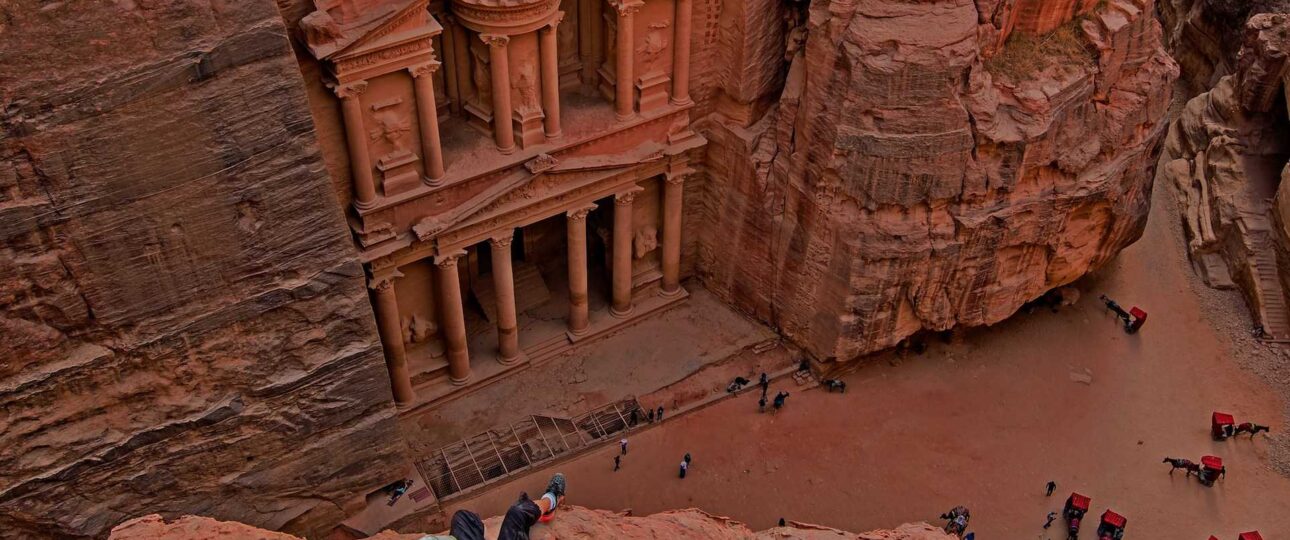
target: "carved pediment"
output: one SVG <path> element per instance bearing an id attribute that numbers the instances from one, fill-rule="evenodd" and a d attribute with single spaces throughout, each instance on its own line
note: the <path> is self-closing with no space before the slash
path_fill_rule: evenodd
<path id="1" fill-rule="evenodd" d="M 301 20 L 300 27 L 309 50 L 316 58 L 337 62 L 370 54 L 414 40 L 432 37 L 443 29 L 426 10 L 427 0 L 316 0 L 317 10 Z M 423 46 L 430 47 L 427 41 Z"/>

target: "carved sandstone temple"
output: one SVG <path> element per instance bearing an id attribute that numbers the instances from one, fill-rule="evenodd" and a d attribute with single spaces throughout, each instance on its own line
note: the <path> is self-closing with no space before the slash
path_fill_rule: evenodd
<path id="1" fill-rule="evenodd" d="M 396 402 L 405 408 L 444 399 L 462 389 L 548 357 L 687 297 L 680 283 L 683 189 L 690 168 L 687 153 L 707 143 L 690 128 L 689 67 L 692 0 L 437 0 L 316 0 L 316 10 L 300 21 L 301 37 L 321 67 L 319 74 L 335 102 L 344 136 L 343 159 L 348 160 L 349 223 L 368 273 L 371 296 Z"/>

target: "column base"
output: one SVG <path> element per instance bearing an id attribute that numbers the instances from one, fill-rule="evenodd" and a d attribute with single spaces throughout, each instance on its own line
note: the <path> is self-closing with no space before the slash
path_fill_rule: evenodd
<path id="1" fill-rule="evenodd" d="M 623 122 L 628 121 L 634 119 L 637 115 L 635 112 L 625 115 L 620 114 L 616 112 L 615 117 L 618 122 Z"/>
<path id="2" fill-rule="evenodd" d="M 427 176 L 423 176 L 422 180 L 425 185 L 431 187 L 438 187 L 443 185 L 444 181 L 444 177 L 435 178 L 431 178 Z"/>
<path id="3" fill-rule="evenodd" d="M 567 329 L 566 332 L 571 338 L 579 338 L 588 335 L 590 332 L 590 326 L 579 330 Z"/>
<path id="4" fill-rule="evenodd" d="M 379 199 L 375 199 L 373 200 L 364 202 L 356 200 L 353 202 L 353 206 L 360 211 L 364 211 L 369 210 L 376 207 Z"/>
<path id="5" fill-rule="evenodd" d="M 554 133 L 548 133 L 545 135 L 547 139 L 556 139 L 560 138 L 564 135 L 563 134 L 562 130 L 561 130 Z"/>
<path id="6" fill-rule="evenodd" d="M 674 106 L 686 106 L 693 105 L 694 101 L 687 96 L 685 99 L 679 100 L 673 98 L 669 98 L 669 103 Z"/>
<path id="7" fill-rule="evenodd" d="M 614 318 L 624 319 L 630 316 L 634 310 L 634 306 L 630 304 L 625 309 L 620 311 L 616 308 L 611 306 L 609 311 L 610 311 L 611 316 L 616 317 Z"/>
<path id="8" fill-rule="evenodd" d="M 684 293 L 684 289 L 678 285 L 675 289 L 669 291 L 663 288 L 660 288 L 657 294 L 661 297 L 668 298 L 674 298 L 680 296 Z"/>
<path id="9" fill-rule="evenodd" d="M 521 362 L 524 358 L 523 353 L 518 353 L 514 357 L 508 358 L 499 356 L 497 360 L 500 365 L 507 366 L 512 366 L 517 364 Z"/>
<path id="10" fill-rule="evenodd" d="M 404 412 L 412 409 L 414 406 L 413 402 L 399 402 L 395 402 L 396 407 L 396 411 L 400 412 Z"/>
<path id="11" fill-rule="evenodd" d="M 498 146 L 498 149 L 502 154 L 507 155 L 514 153 L 517 147 L 513 142 L 509 147 Z"/>
<path id="12" fill-rule="evenodd" d="M 459 379 L 450 377 L 450 381 L 452 385 L 457 386 L 463 386 L 469 383 L 472 378 L 472 375 L 468 375 L 463 378 Z"/>

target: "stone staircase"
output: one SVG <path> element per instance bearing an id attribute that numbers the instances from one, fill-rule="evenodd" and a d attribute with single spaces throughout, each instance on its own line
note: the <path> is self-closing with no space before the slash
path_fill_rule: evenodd
<path id="1" fill-rule="evenodd" d="M 1247 261 L 1259 321 L 1263 328 L 1267 341 L 1282 342 L 1290 342 L 1290 312 L 1287 308 L 1274 246 L 1265 219 L 1246 219 L 1241 220 L 1243 241 L 1249 257 Z"/>

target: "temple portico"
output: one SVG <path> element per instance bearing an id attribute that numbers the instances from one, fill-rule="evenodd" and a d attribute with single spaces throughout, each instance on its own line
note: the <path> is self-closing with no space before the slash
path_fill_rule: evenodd
<path id="1" fill-rule="evenodd" d="M 690 129 L 688 82 L 690 1 L 594 0 L 316 0 L 319 9 L 300 22 L 309 50 L 322 62 L 340 114 L 352 191 L 350 224 L 366 268 L 395 401 L 405 409 L 439 401 L 503 375 L 522 370 L 687 298 L 680 284 L 685 178 L 690 172 L 689 153 L 707 142 Z"/>

